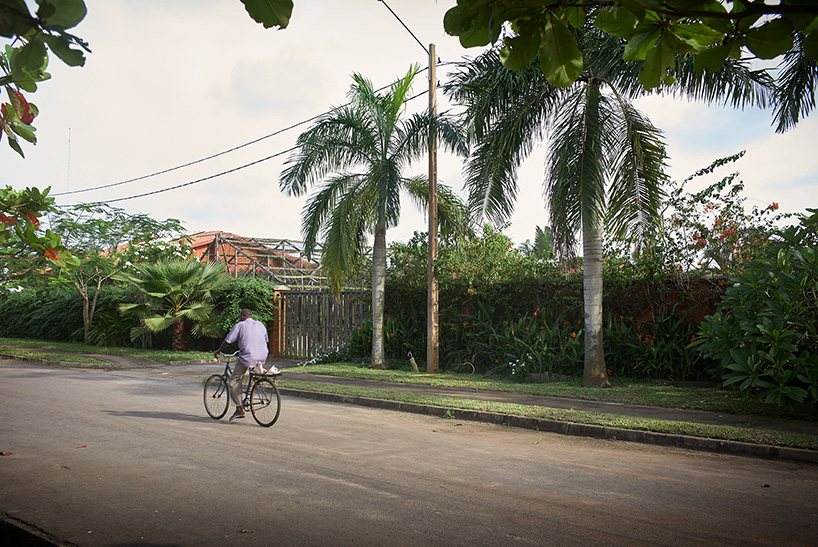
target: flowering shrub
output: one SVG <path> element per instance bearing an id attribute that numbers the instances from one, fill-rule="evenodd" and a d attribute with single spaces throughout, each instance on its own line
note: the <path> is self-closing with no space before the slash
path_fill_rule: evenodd
<path id="1" fill-rule="evenodd" d="M 666 226 L 662 244 L 665 254 L 666 265 L 680 266 L 683 271 L 701 270 L 732 274 L 737 273 L 762 252 L 771 235 L 776 231 L 778 223 L 791 215 L 775 212 L 780 208 L 776 202 L 763 207 L 754 206 L 748 211 L 745 207 L 746 197 L 741 196 L 745 186 L 737 173 L 732 173 L 701 191 L 692 194 L 684 193 L 685 185 L 694 178 L 711 173 L 717 168 L 741 158 L 744 151 L 731 157 L 719 160 L 689 177 L 670 193 L 666 215 Z"/>
<path id="2" fill-rule="evenodd" d="M 720 371 L 724 386 L 735 385 L 744 393 L 782 406 L 809 401 L 818 402 L 818 247 L 818 210 L 810 210 L 811 216 L 802 218 L 800 226 L 788 228 L 780 234 L 781 239 L 768 245 L 761 256 L 748 265 L 726 292 L 715 313 L 702 324 L 699 339 L 693 343 L 705 354 L 720 361 Z"/>

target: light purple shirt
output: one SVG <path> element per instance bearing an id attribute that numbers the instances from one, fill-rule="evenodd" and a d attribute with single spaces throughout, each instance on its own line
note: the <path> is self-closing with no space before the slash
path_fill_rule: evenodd
<path id="1" fill-rule="evenodd" d="M 265 362 L 268 354 L 268 336 L 266 328 L 262 322 L 249 318 L 237 323 L 226 336 L 225 340 L 228 344 L 238 341 L 239 351 L 238 363 L 248 368 L 256 367 L 256 364 Z"/>

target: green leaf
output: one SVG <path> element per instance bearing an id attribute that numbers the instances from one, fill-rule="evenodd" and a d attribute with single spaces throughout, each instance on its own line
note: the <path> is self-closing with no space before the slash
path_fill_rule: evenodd
<path id="1" fill-rule="evenodd" d="M 484 27 L 474 27 L 459 34 L 459 41 L 462 46 L 466 48 L 475 47 L 480 47 L 488 45 L 491 41 L 491 36 L 488 25 Z"/>
<path id="2" fill-rule="evenodd" d="M 252 19 L 261 24 L 266 28 L 277 27 L 284 30 L 288 25 L 292 14 L 293 4 L 292 0 L 241 0 Z"/>
<path id="3" fill-rule="evenodd" d="M 705 69 L 712 73 L 717 73 L 722 67 L 725 61 L 729 55 L 732 49 L 733 45 L 728 43 L 706 49 L 696 55 L 694 62 L 694 68 L 699 74 Z"/>
<path id="4" fill-rule="evenodd" d="M 7 139 L 9 146 L 18 153 L 21 157 L 25 158 L 24 153 L 16 139 L 12 139 L 10 138 L 8 139 Z"/>
<path id="5" fill-rule="evenodd" d="M 540 51 L 540 62 L 542 71 L 549 83 L 557 87 L 566 87 L 571 85 L 582 72 L 583 62 L 582 54 L 573 35 L 565 24 L 552 16 L 546 23 L 542 33 L 542 47 Z"/>
<path id="6" fill-rule="evenodd" d="M 813 30 L 809 35 L 805 36 L 802 43 L 804 55 L 809 59 L 814 61 L 818 61 L 818 30 Z"/>
<path id="7" fill-rule="evenodd" d="M 70 42 L 62 38 L 55 36 L 45 36 L 44 40 L 54 54 L 68 66 L 84 66 L 86 60 L 83 51 L 75 49 L 71 49 Z"/>
<path id="8" fill-rule="evenodd" d="M 26 35 L 32 27 L 29 19 L 31 15 L 26 5 L 25 0 L 7 0 L 2 3 L 9 8 L 0 9 L 0 35 L 9 38 Z"/>
<path id="9" fill-rule="evenodd" d="M 18 49 L 12 60 L 12 73 L 16 80 L 19 75 L 28 75 L 34 78 L 45 70 L 48 64 L 48 60 L 47 51 L 43 42 L 38 38 L 30 41 L 22 47 Z"/>
<path id="10" fill-rule="evenodd" d="M 669 47 L 667 47 L 663 44 L 659 44 L 650 50 L 639 74 L 639 80 L 645 89 L 652 89 L 660 85 L 667 75 L 668 68 L 672 67 L 675 62 L 675 52 Z"/>
<path id="11" fill-rule="evenodd" d="M 560 15 L 563 21 L 575 28 L 580 28 L 586 23 L 586 16 L 585 9 L 578 6 L 576 7 L 567 7 L 560 12 Z"/>
<path id="12" fill-rule="evenodd" d="M 34 133 L 35 129 L 34 127 L 26 124 L 20 123 L 14 123 L 11 127 L 14 132 L 21 137 L 32 144 L 36 144 L 37 139 Z"/>
<path id="13" fill-rule="evenodd" d="M 530 28 L 524 29 L 521 34 L 505 40 L 506 46 L 500 52 L 500 57 L 503 64 L 507 69 L 518 71 L 527 67 L 536 56 L 541 44 L 541 36 L 537 29 Z"/>
<path id="14" fill-rule="evenodd" d="M 653 24 L 644 24 L 639 26 L 626 45 L 623 57 L 624 60 L 645 60 L 648 54 L 656 44 L 661 34 L 662 26 Z"/>
<path id="15" fill-rule="evenodd" d="M 494 37 L 498 36 L 503 21 L 494 21 L 493 12 L 487 5 L 486 0 L 479 2 L 472 2 L 466 5 L 459 5 L 447 11 L 444 17 L 444 29 L 449 35 L 458 36 L 460 42 L 463 47 L 479 47 L 484 46 L 494 41 Z"/>
<path id="16" fill-rule="evenodd" d="M 632 34 L 637 25 L 637 21 L 633 14 L 628 9 L 621 7 L 616 7 L 612 9 L 605 9 L 599 12 L 594 22 L 595 27 L 613 36 L 620 37 L 626 37 Z"/>
<path id="17" fill-rule="evenodd" d="M 670 27 L 673 33 L 683 40 L 695 51 L 700 51 L 711 45 L 719 42 L 723 38 L 723 33 L 716 31 L 702 23 L 690 23 L 688 24 L 675 24 Z"/>
<path id="18" fill-rule="evenodd" d="M 768 22 L 761 26 L 747 31 L 744 42 L 747 48 L 758 57 L 764 59 L 772 59 L 793 48 L 793 27 L 791 21 L 780 18 Z"/>
<path id="19" fill-rule="evenodd" d="M 83 0 L 38 0 L 40 7 L 37 13 L 39 18 L 43 19 L 45 28 L 53 30 L 63 30 L 71 28 L 78 24 L 83 20 L 87 13 L 87 9 Z"/>

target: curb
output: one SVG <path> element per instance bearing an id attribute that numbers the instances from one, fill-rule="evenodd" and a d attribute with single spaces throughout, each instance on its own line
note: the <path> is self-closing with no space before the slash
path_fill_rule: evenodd
<path id="1" fill-rule="evenodd" d="M 526 417 L 472 410 L 466 410 L 356 396 L 307 391 L 282 387 L 278 390 L 283 394 L 326 402 L 349 404 L 441 417 L 452 417 L 459 419 L 568 435 L 588 437 L 606 440 L 614 440 L 631 442 L 767 459 L 775 459 L 818 464 L 818 451 L 741 442 L 636 430 L 571 422 L 565 422 L 542 418 Z"/>

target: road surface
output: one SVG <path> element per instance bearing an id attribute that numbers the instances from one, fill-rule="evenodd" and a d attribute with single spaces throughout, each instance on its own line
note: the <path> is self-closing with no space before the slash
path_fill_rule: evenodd
<path id="1" fill-rule="evenodd" d="M 0 360 L 0 451 L 12 454 L 0 458 L 0 513 L 45 531 L 61 541 L 81 546 L 326 545 L 815 545 L 818 534 L 818 466 L 589 439 L 285 397 L 280 420 L 271 429 L 259 427 L 249 417 L 240 422 L 214 421 L 205 415 L 200 386 L 183 379 L 116 372 L 54 368 Z"/>

